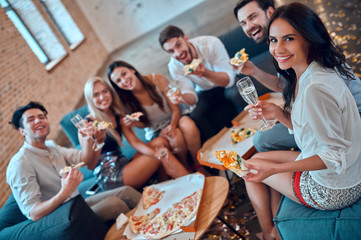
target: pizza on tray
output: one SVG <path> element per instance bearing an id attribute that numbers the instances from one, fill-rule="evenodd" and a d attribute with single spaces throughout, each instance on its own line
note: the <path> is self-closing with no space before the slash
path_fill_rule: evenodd
<path id="1" fill-rule="evenodd" d="M 156 209 L 149 213 L 145 215 L 141 216 L 131 216 L 129 219 L 129 226 L 134 233 L 139 233 L 139 231 L 146 227 L 149 222 L 160 213 L 160 209 L 158 208 L 156 208 Z"/>
<path id="2" fill-rule="evenodd" d="M 163 197 L 163 195 L 165 191 L 160 191 L 154 187 L 145 187 L 142 194 L 143 207 L 144 209 L 148 209 L 150 206 L 154 205 L 160 201 Z"/>
<path id="3" fill-rule="evenodd" d="M 243 162 L 246 161 L 240 157 L 236 152 L 232 151 L 222 150 L 223 151 L 218 151 L 212 152 L 215 154 L 216 158 L 222 162 L 225 167 L 229 169 L 235 173 L 239 176 L 242 177 L 248 174 L 249 173 L 249 169 L 245 167 Z"/>
<path id="4" fill-rule="evenodd" d="M 247 138 L 248 138 L 252 136 L 256 133 L 257 130 L 252 128 L 233 128 L 235 129 L 231 129 L 230 134 L 232 143 L 235 144 L 240 142 Z"/>
<path id="5" fill-rule="evenodd" d="M 187 75 L 192 73 L 198 68 L 200 63 L 201 63 L 201 59 L 193 59 L 191 63 L 187 65 L 185 65 L 184 70 L 185 73 L 183 74 Z"/>
<path id="6" fill-rule="evenodd" d="M 235 55 L 230 61 L 232 65 L 239 66 L 241 66 L 244 62 L 248 60 L 248 55 L 249 54 L 245 53 L 245 48 L 241 49 L 239 52 L 238 51 Z"/>
<path id="7" fill-rule="evenodd" d="M 139 233 L 143 236 L 150 239 L 160 239 L 165 237 L 181 229 L 181 226 L 186 226 L 193 217 L 197 215 L 198 210 L 200 203 L 202 191 L 199 189 L 192 194 L 184 198 L 180 201 L 174 204 L 163 213 L 159 215 L 148 223 L 146 226 L 140 229 Z"/>

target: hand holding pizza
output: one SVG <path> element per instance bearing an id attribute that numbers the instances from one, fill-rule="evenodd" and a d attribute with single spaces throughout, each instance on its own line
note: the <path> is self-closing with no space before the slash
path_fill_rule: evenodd
<path id="1" fill-rule="evenodd" d="M 74 168 L 70 168 L 70 169 L 61 180 L 61 193 L 67 198 L 77 189 L 78 185 L 82 182 L 83 178 L 83 175 L 78 169 Z"/>
<path id="2" fill-rule="evenodd" d="M 250 171 L 247 175 L 243 177 L 246 181 L 251 182 L 260 182 L 265 179 L 274 174 L 277 173 L 277 169 L 279 168 L 279 163 L 274 162 L 269 160 L 253 158 L 244 162 L 244 166 L 253 171 Z"/>
<path id="3" fill-rule="evenodd" d="M 196 76 L 201 77 L 205 75 L 205 73 L 209 70 L 207 69 L 206 69 L 202 63 L 199 63 L 198 68 L 195 69 L 192 74 Z"/>

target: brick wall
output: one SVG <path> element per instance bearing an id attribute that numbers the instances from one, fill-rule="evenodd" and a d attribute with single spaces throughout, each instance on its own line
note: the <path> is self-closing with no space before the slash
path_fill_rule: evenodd
<path id="1" fill-rule="evenodd" d="M 31 100 L 39 101 L 44 104 L 49 113 L 48 117 L 50 122 L 51 132 L 48 139 L 54 139 L 61 134 L 61 128 L 59 124 L 62 117 L 76 107 L 78 103 L 83 101 L 82 91 L 85 81 L 90 77 L 95 75 L 107 57 L 107 52 L 75 2 L 71 0 L 62 0 L 63 3 L 84 35 L 86 40 L 77 48 L 73 51 L 71 51 L 52 23 L 50 19 L 39 4 L 39 1 L 33 1 L 41 12 L 67 51 L 67 56 L 50 71 L 46 71 L 44 67 L 30 49 L 25 41 L 7 16 L 3 8 L 0 7 L 0 151 L 1 155 L 0 164 L 0 207 L 3 205 L 11 192 L 6 182 L 6 167 L 13 154 L 16 153 L 23 143 L 23 139 L 21 135 L 6 123 L 11 120 L 12 114 L 16 107 L 27 103 Z"/>

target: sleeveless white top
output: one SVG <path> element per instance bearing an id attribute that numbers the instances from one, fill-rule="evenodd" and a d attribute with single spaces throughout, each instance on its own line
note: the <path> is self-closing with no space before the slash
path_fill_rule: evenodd
<path id="1" fill-rule="evenodd" d="M 167 102 L 166 98 L 156 84 L 154 78 L 155 76 L 153 72 L 152 77 L 153 83 L 155 84 L 157 93 L 159 94 L 162 99 L 163 104 L 164 108 L 164 111 L 159 107 L 157 103 L 153 103 L 153 104 L 149 106 L 145 105 L 141 105 L 146 112 L 148 116 L 148 118 L 150 122 L 150 127 L 145 128 L 145 136 L 146 140 L 150 141 L 153 137 L 156 132 L 161 130 L 167 126 L 168 126 L 171 120 L 172 116 L 172 112 L 170 107 Z"/>

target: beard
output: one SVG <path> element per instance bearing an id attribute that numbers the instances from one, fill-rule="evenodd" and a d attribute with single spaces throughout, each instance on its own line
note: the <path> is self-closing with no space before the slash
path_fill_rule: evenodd
<path id="1" fill-rule="evenodd" d="M 267 39 L 267 34 L 266 36 L 267 30 L 267 28 L 263 26 L 257 25 L 257 26 L 253 28 L 249 31 L 247 33 L 250 37 L 251 38 L 257 43 L 262 43 L 266 41 Z M 262 35 L 255 38 L 251 33 L 256 27 L 258 30 Z"/>

